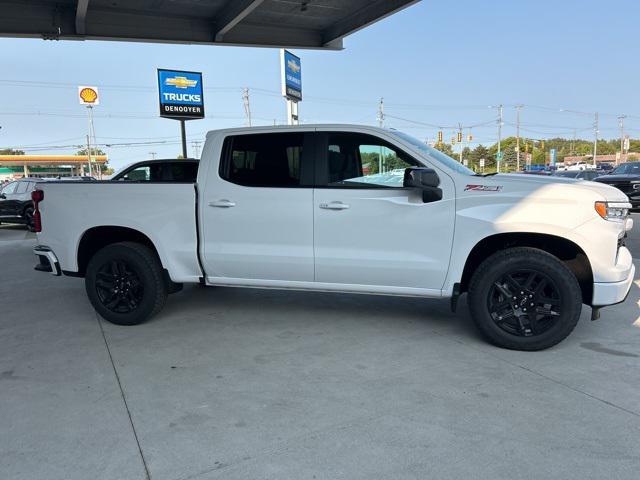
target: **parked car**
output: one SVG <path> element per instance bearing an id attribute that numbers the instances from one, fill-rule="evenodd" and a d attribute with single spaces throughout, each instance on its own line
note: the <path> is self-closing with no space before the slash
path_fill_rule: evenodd
<path id="1" fill-rule="evenodd" d="M 195 159 L 161 159 L 138 162 L 126 167 L 114 175 L 110 180 L 114 181 L 145 182 L 186 182 L 195 183 L 197 175 L 199 161 Z"/>
<path id="2" fill-rule="evenodd" d="M 573 164 L 564 166 L 563 169 L 558 170 L 571 171 L 595 170 L 596 170 L 596 167 L 592 162 L 580 161 Z"/>
<path id="3" fill-rule="evenodd" d="M 553 173 L 553 176 L 568 178 L 580 179 L 585 180 L 591 181 L 598 177 L 601 173 L 592 169 L 587 170 L 577 170 L 557 171 Z"/>
<path id="4" fill-rule="evenodd" d="M 158 184 L 151 182 L 45 182 L 33 193 L 38 244 L 35 248 L 39 270 L 85 278 L 86 291 L 94 308 L 105 319 L 119 325 L 136 325 L 161 311 L 169 293 L 178 291 L 182 283 L 449 298 L 454 311 L 460 295 L 466 292 L 472 318 L 483 335 L 494 344 L 510 349 L 539 350 L 557 344 L 575 328 L 584 302 L 591 307 L 594 320 L 601 307 L 625 300 L 636 271 L 623 237 L 632 226 L 627 196 L 604 184 L 530 175 L 479 175 L 425 143 L 399 131 L 352 125 L 306 125 L 302 126 L 242 128 L 208 132 L 195 187 L 189 180 Z M 364 170 L 371 152 L 384 152 L 381 172 Z M 397 168 L 404 168 L 404 175 L 394 175 Z"/>
<path id="5" fill-rule="evenodd" d="M 27 226 L 32 231 L 34 227 L 33 222 L 33 216 L 34 208 L 31 193 L 37 184 L 44 180 L 36 178 L 26 178 L 11 182 L 3 186 L 0 190 L 0 223 L 23 224 Z"/>
<path id="6" fill-rule="evenodd" d="M 628 197 L 633 209 L 640 209 L 640 162 L 628 162 L 620 165 L 613 169 L 610 173 L 597 177 L 595 181 L 610 185 L 617 188 L 624 193 Z"/>

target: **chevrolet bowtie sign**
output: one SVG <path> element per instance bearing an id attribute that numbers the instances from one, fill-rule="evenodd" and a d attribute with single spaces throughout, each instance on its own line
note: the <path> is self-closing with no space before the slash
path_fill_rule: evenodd
<path id="1" fill-rule="evenodd" d="M 202 75 L 200 72 L 192 72 L 158 69 L 159 100 L 160 110 L 160 116 L 176 119 L 199 119 L 205 117 L 203 96 Z"/>

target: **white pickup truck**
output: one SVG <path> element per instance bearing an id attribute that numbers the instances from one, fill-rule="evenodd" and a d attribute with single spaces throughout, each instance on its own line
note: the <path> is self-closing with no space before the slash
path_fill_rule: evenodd
<path id="1" fill-rule="evenodd" d="M 636 271 L 623 239 L 632 226 L 627 197 L 615 188 L 598 183 L 520 174 L 478 175 L 442 153 L 401 132 L 364 126 L 342 125 L 309 125 L 290 127 L 244 128 L 208 132 L 195 184 L 172 182 L 68 182 L 42 183 L 33 195 L 39 246 L 35 247 L 39 270 L 85 278 L 87 294 L 97 312 L 108 321 L 123 325 L 139 324 L 160 311 L 169 293 L 177 292 L 184 283 L 221 286 L 307 290 L 443 298 L 450 298 L 453 309 L 459 296 L 466 292 L 472 317 L 482 334 L 497 346 L 525 350 L 545 349 L 564 339 L 577 324 L 583 304 L 591 306 L 594 320 L 600 307 L 624 301 Z"/>

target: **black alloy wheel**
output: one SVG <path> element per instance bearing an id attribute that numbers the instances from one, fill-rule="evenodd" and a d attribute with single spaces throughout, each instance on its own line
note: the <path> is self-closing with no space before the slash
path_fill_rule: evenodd
<path id="1" fill-rule="evenodd" d="M 543 250 L 531 247 L 512 247 L 491 254 L 477 267 L 469 282 L 468 293 L 468 303 L 472 319 L 483 336 L 493 344 L 505 348 L 527 351 L 541 350 L 557 344 L 569 335 L 579 320 L 583 300 L 580 285 L 575 275 L 562 260 Z"/>
<path id="2" fill-rule="evenodd" d="M 559 290 L 552 279 L 547 275 L 539 271 L 527 269 L 505 273 L 499 280 L 495 281 L 489 292 L 487 300 L 487 305 L 490 315 L 497 326 L 509 334 L 525 337 L 539 335 L 549 330 L 555 323 L 561 315 L 561 300 Z"/>
<path id="3" fill-rule="evenodd" d="M 85 275 L 85 284 L 87 295 L 97 313 L 109 322 L 119 325 L 137 325 L 152 317 L 164 307 L 168 292 L 162 265 L 156 252 L 148 246 L 133 242 L 121 242 L 108 245 L 96 252 L 88 262 Z"/>
<path id="4" fill-rule="evenodd" d="M 125 260 L 121 259 L 117 259 L 108 261 L 99 267 L 95 283 L 96 293 L 101 303 L 109 310 L 115 313 L 130 313 L 139 307 L 142 301 L 144 294 L 144 289 L 139 276 L 134 267 Z"/>

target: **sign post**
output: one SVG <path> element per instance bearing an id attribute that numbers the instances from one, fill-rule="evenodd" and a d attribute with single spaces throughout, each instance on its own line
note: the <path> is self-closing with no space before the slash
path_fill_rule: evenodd
<path id="1" fill-rule="evenodd" d="M 89 129 L 87 137 L 87 155 L 89 175 L 90 177 L 93 173 L 92 158 L 93 158 L 91 144 L 91 140 L 93 140 L 94 148 L 96 143 L 95 132 L 93 118 L 93 106 L 101 104 L 100 103 L 99 91 L 97 87 L 91 86 L 78 86 L 78 96 L 80 104 L 86 106 L 87 108 L 89 124 Z M 101 172 L 96 172 L 98 177 L 101 177 Z"/>
<path id="2" fill-rule="evenodd" d="M 186 129 L 185 121 L 205 118 L 202 79 L 202 73 L 176 70 L 158 69 L 159 104 L 161 117 L 168 118 L 180 121 L 182 152 L 183 158 L 187 158 Z"/>
<path id="3" fill-rule="evenodd" d="M 299 123 L 298 108 L 298 104 L 302 99 L 301 64 L 300 58 L 294 55 L 285 49 L 280 49 L 281 76 L 281 86 L 282 94 L 285 98 L 287 102 L 287 116 L 289 125 L 296 125 Z"/>

